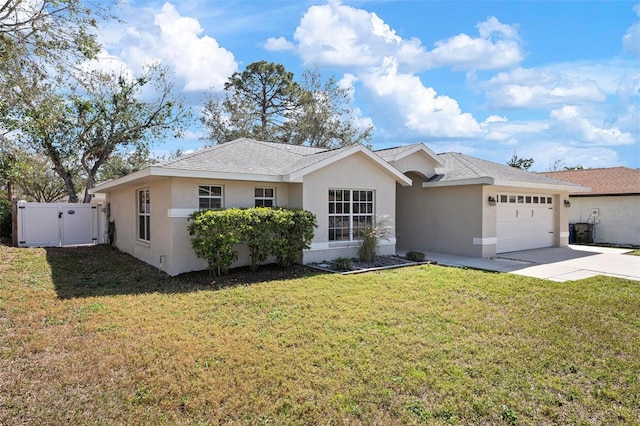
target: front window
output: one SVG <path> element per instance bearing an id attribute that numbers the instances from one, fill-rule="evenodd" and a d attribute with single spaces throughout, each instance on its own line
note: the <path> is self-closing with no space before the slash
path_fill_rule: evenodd
<path id="1" fill-rule="evenodd" d="M 210 185 L 199 185 L 199 210 L 216 209 L 221 209 L 223 206 L 223 191 L 222 186 Z"/>
<path id="2" fill-rule="evenodd" d="M 150 240 L 150 192 L 148 188 L 146 189 L 138 190 L 138 239 L 149 242 Z"/>
<path id="3" fill-rule="evenodd" d="M 255 207 L 271 207 L 275 206 L 275 188 L 255 188 L 254 194 L 255 200 Z"/>
<path id="4" fill-rule="evenodd" d="M 372 227 L 374 223 L 374 192 L 371 190 L 347 190 L 329 189 L 329 241 L 350 241 L 362 239 L 366 229 Z"/>

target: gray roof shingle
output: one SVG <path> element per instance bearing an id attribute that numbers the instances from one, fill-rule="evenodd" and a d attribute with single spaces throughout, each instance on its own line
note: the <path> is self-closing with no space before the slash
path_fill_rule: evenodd
<path id="1" fill-rule="evenodd" d="M 497 182 L 518 184 L 519 183 L 538 185 L 549 185 L 576 186 L 576 190 L 581 186 L 560 180 L 508 166 L 458 153 L 443 153 L 437 155 L 446 166 L 436 168 L 436 175 L 430 180 L 442 182 L 484 178 L 490 178 Z"/>
<path id="2" fill-rule="evenodd" d="M 226 173 L 254 174 L 259 175 L 281 175 L 290 173 L 292 169 L 297 170 L 294 165 L 304 160 L 312 165 L 314 154 L 326 152 L 325 149 L 266 142 L 244 138 L 200 150 L 191 154 L 160 164 L 158 167 L 163 168 L 214 171 Z"/>

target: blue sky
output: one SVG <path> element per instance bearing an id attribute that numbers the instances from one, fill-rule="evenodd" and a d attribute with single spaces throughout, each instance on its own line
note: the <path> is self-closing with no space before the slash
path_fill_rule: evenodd
<path id="1" fill-rule="evenodd" d="M 375 130 L 371 143 L 377 149 L 424 141 L 435 152 L 460 152 L 504 164 L 516 151 L 519 156 L 536 160 L 532 170 L 543 171 L 555 166 L 609 167 L 618 165 L 640 168 L 640 5 L 634 1 L 342 1 L 262 0 L 212 1 L 178 0 L 167 2 L 129 0 L 120 2 L 115 12 L 123 22 L 109 22 L 102 27 L 102 67 L 138 72 L 145 62 L 159 60 L 176 72 L 177 86 L 197 113 L 208 90 L 220 90 L 231 74 L 258 60 L 277 61 L 298 77 L 305 68 L 316 67 L 327 76 L 332 75 L 353 92 L 352 106 L 361 125 L 374 124 Z M 169 140 L 153 148 L 158 154 L 180 149 L 193 150 L 203 146 L 204 129 L 196 122 L 183 139 Z"/>

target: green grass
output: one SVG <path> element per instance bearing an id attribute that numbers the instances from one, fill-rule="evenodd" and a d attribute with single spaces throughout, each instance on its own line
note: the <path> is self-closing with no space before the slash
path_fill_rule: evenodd
<path id="1" fill-rule="evenodd" d="M 457 424 L 640 424 L 640 292 L 639 283 L 606 277 L 559 283 L 518 276 L 433 266 L 422 266 L 349 276 L 327 274 L 247 285 L 209 286 L 190 277 L 166 278 L 151 268 L 108 247 L 73 249 L 20 249 L 0 246 L 0 424 Z"/>

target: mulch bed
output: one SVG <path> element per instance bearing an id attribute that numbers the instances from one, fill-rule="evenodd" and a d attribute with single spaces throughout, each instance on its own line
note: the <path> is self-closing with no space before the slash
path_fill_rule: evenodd
<path id="1" fill-rule="evenodd" d="M 340 269 L 336 263 L 332 261 L 328 261 L 317 263 L 313 263 L 308 266 L 329 272 L 353 273 L 362 272 L 372 270 L 390 268 L 413 265 L 417 264 L 416 262 L 410 261 L 405 258 L 398 256 L 377 256 L 373 261 L 367 262 L 361 261 L 356 258 L 351 259 L 351 269 Z"/>

